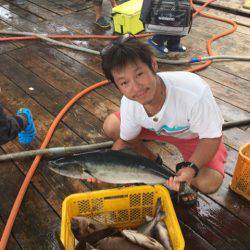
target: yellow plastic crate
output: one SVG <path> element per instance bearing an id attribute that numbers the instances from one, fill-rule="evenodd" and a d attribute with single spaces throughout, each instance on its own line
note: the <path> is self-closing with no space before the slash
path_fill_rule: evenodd
<path id="1" fill-rule="evenodd" d="M 141 11 L 143 0 L 131 0 L 117 6 L 112 9 L 113 14 L 114 28 L 115 32 L 122 34 L 130 33 L 132 34 L 136 34 L 144 30 L 144 26 L 142 22 L 139 19 Z"/>
<path id="2" fill-rule="evenodd" d="M 247 144 L 240 148 L 238 158 L 234 172 L 231 184 L 230 186 L 233 191 L 241 195 L 250 201 L 250 143 Z"/>
<path id="3" fill-rule="evenodd" d="M 143 221 L 143 219 L 146 215 L 153 216 L 155 212 L 156 200 L 161 196 L 162 202 L 162 206 L 167 215 L 165 221 L 174 250 L 180 250 L 184 249 L 184 240 L 169 193 L 162 185 L 150 186 L 146 185 L 144 186 L 138 186 L 97 191 L 83 193 L 70 195 L 64 200 L 62 209 L 61 232 L 61 239 L 66 249 L 69 250 L 74 249 L 74 245 L 75 243 L 73 235 L 70 228 L 70 221 L 72 217 L 77 216 L 94 217 L 103 224 L 118 228 L 134 228 L 140 225 Z"/>

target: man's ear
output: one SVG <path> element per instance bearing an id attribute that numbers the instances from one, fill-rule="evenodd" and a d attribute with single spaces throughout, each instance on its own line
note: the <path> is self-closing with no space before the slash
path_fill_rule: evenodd
<path id="1" fill-rule="evenodd" d="M 152 56 L 151 58 L 152 68 L 155 74 L 156 72 L 157 74 L 158 68 L 158 64 L 155 56 Z"/>

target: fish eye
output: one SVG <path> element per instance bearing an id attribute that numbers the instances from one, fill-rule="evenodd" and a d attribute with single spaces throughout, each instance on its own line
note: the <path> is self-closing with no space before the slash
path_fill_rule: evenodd
<path id="1" fill-rule="evenodd" d="M 90 228 L 94 230 L 96 229 L 95 225 L 91 223 L 87 226 Z"/>

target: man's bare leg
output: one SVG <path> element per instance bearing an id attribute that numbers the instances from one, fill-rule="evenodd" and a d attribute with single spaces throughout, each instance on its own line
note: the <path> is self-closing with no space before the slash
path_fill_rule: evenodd
<path id="1" fill-rule="evenodd" d="M 205 167 L 201 168 L 203 169 L 200 169 L 199 173 L 196 178 L 193 179 L 191 184 L 203 193 L 209 194 L 217 191 L 221 185 L 223 181 L 223 175 L 217 171 L 213 169 Z"/>

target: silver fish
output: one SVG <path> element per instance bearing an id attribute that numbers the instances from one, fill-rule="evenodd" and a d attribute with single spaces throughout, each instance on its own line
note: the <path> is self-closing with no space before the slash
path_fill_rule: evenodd
<path id="1" fill-rule="evenodd" d="M 158 241 L 153 238 L 142 234 L 137 232 L 138 231 L 132 230 L 122 230 L 121 233 L 122 235 L 135 244 L 137 244 L 148 249 L 155 250 L 164 250 L 164 248 Z"/>
<path id="2" fill-rule="evenodd" d="M 153 236 L 153 232 L 156 224 L 160 221 L 165 218 L 165 213 L 161 211 L 162 206 L 161 199 L 162 198 L 158 198 L 157 202 L 156 209 L 155 217 L 150 219 L 146 218 L 146 223 L 145 223 L 137 228 L 137 232 L 138 232 L 151 237 Z"/>
<path id="3" fill-rule="evenodd" d="M 122 237 L 108 237 L 98 242 L 96 246 L 100 249 L 103 250 L 111 250 L 109 249 L 116 250 L 145 250 L 145 248 L 135 244 L 131 242 L 127 239 Z"/>
<path id="4" fill-rule="evenodd" d="M 166 250 L 172 250 L 171 242 L 169 236 L 168 232 L 163 222 L 160 221 L 156 224 L 155 229 L 155 236 L 158 241 L 163 245 Z"/>
<path id="5" fill-rule="evenodd" d="M 82 217 L 80 216 L 76 216 L 71 219 L 71 229 L 73 233 L 75 238 L 79 241 L 80 241 L 86 237 L 87 236 L 94 232 L 102 230 L 108 228 L 105 225 L 91 218 Z"/>
<path id="6" fill-rule="evenodd" d="M 122 151 L 104 150 L 106 151 L 91 152 L 60 158 L 49 162 L 49 168 L 55 172 L 65 176 L 81 179 L 86 179 L 92 177 L 104 182 L 115 184 L 141 183 L 150 184 L 163 184 L 172 174 L 167 168 L 152 161 L 142 156 L 132 153 Z"/>

